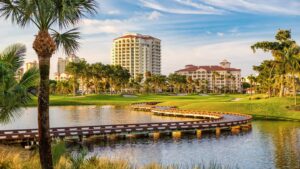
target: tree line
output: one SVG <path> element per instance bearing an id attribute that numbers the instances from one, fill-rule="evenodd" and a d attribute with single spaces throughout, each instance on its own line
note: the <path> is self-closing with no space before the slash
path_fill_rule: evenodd
<path id="1" fill-rule="evenodd" d="M 200 79 L 191 79 L 193 77 L 172 73 L 167 76 L 159 74 L 152 74 L 146 71 L 145 75 L 139 74 L 134 77 L 131 76 L 128 70 L 118 65 L 107 65 L 100 63 L 89 64 L 84 59 L 76 62 L 69 62 L 66 66 L 65 72 L 69 75 L 69 79 L 55 81 L 55 80 L 50 81 L 50 93 L 64 95 L 71 94 L 75 95 L 84 94 L 98 94 L 102 93 L 117 94 L 125 93 L 129 94 L 142 93 L 234 93 L 238 92 L 233 88 L 232 90 L 229 86 L 225 86 L 222 88 L 218 88 L 216 84 L 216 79 L 220 78 L 220 74 L 214 71 L 212 74 L 212 83 L 213 89 L 210 89 L 208 80 Z M 229 79 L 233 82 L 236 80 L 234 76 L 230 74 L 224 78 Z"/>
<path id="2" fill-rule="evenodd" d="M 253 66 L 253 70 L 257 71 L 257 76 L 252 75 L 248 77 L 251 88 L 257 93 L 268 93 L 269 97 L 276 96 L 282 97 L 292 95 L 295 99 L 295 105 L 297 100 L 296 99 L 297 91 L 299 88 L 300 62 L 300 48 L 296 41 L 292 39 L 290 30 L 279 30 L 275 37 L 275 41 L 267 41 L 257 42 L 251 47 L 255 53 L 259 49 L 265 52 L 269 52 L 273 55 L 273 59 L 265 60 L 259 65 Z"/>

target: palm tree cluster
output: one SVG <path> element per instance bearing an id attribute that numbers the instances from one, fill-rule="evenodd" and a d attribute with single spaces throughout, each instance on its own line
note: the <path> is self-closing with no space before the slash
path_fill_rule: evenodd
<path id="1" fill-rule="evenodd" d="M 276 41 L 272 42 L 267 41 L 259 42 L 253 45 L 252 48 L 254 52 L 258 49 L 261 49 L 265 52 L 272 52 L 273 60 L 265 60 L 259 65 L 252 68 L 258 72 L 258 76 L 251 78 L 251 82 L 255 82 L 257 92 L 264 93 L 268 93 L 270 97 L 272 95 L 281 97 L 292 94 L 292 95 L 296 96 L 300 70 L 300 48 L 298 44 L 291 37 L 291 30 L 279 30 L 275 37 Z"/>
<path id="2" fill-rule="evenodd" d="M 0 54 L 0 114 L 0 123 L 8 122 L 14 118 L 18 113 L 19 108 L 26 106 L 31 99 L 31 95 L 35 95 L 36 88 L 38 84 L 39 76 L 38 69 L 34 68 L 29 69 L 21 75 L 22 67 L 26 50 L 25 46 L 21 44 L 15 44 L 8 47 L 2 52 Z"/>
<path id="3" fill-rule="evenodd" d="M 189 77 L 175 73 L 172 73 L 168 76 L 157 74 L 152 74 L 146 71 L 145 75 L 141 74 L 134 77 L 131 76 L 128 70 L 118 65 L 105 65 L 101 63 L 88 64 L 84 59 L 77 62 L 70 62 L 66 67 L 66 72 L 69 76 L 69 80 L 50 81 L 50 94 L 56 94 L 63 95 L 72 93 L 74 96 L 78 94 L 96 94 L 105 93 L 116 94 L 127 93 L 131 94 L 136 93 L 235 93 L 234 86 L 225 86 L 222 88 L 217 88 L 215 84 L 216 79 L 223 77 L 217 72 L 213 73 L 213 82 L 214 90 L 209 90 L 208 80 L 193 79 Z M 230 73 L 222 78 L 233 81 L 236 79 Z"/>
<path id="4" fill-rule="evenodd" d="M 85 60 L 81 60 L 77 62 L 71 62 L 66 65 L 66 72 L 69 76 L 69 80 L 52 81 L 50 84 L 50 92 L 53 94 L 68 94 L 73 93 L 74 96 L 78 94 L 86 94 L 93 93 L 98 94 L 104 92 L 115 93 L 119 93 L 125 88 L 128 83 L 130 78 L 130 74 L 128 70 L 118 65 L 106 65 L 101 63 L 97 63 L 89 64 Z"/>

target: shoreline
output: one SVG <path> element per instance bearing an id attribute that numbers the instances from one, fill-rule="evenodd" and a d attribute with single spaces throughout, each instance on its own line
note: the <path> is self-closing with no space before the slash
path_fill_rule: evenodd
<path id="1" fill-rule="evenodd" d="M 159 95 L 155 95 L 137 95 L 137 97 L 124 97 L 121 95 L 101 95 L 71 96 L 50 96 L 50 106 L 88 106 L 92 105 L 97 106 L 109 105 L 118 106 L 128 106 L 133 103 L 140 102 L 162 102 L 157 105 L 166 106 L 176 106 L 180 109 L 194 110 L 213 111 L 219 111 L 240 113 L 245 114 L 252 115 L 254 120 L 268 120 L 291 121 L 300 121 L 300 111 L 291 110 L 286 107 L 293 105 L 293 98 L 288 97 L 284 98 L 259 99 L 253 100 L 249 100 L 249 95 L 209 95 L 205 96 L 197 95 L 177 96 Z M 26 107 L 36 107 L 36 98 L 33 98 L 33 101 Z M 238 98 L 240 99 L 237 101 L 232 101 Z"/>

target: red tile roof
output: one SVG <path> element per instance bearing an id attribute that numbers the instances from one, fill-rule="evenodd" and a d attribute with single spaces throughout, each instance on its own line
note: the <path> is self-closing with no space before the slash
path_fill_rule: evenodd
<path id="1" fill-rule="evenodd" d="M 113 39 L 115 40 L 125 38 L 134 38 L 149 39 L 156 39 L 160 40 L 160 39 L 152 37 L 152 36 L 147 35 L 143 35 L 137 34 L 139 35 L 126 35 Z"/>
<path id="2" fill-rule="evenodd" d="M 199 69 L 205 69 L 207 71 L 239 71 L 242 69 L 230 68 L 224 68 L 220 66 L 215 65 L 209 66 L 201 66 L 187 65 L 186 68 L 176 71 L 177 72 L 191 71 L 195 71 Z"/>

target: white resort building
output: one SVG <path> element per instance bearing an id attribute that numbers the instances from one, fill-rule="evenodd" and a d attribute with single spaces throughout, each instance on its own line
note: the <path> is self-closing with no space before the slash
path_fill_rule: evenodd
<path id="1" fill-rule="evenodd" d="M 131 77 L 135 77 L 141 74 L 145 76 L 146 72 L 149 72 L 153 74 L 161 74 L 161 40 L 157 38 L 151 36 L 138 34 L 134 33 L 130 33 L 114 39 L 112 47 L 112 65 L 120 65 L 130 71 Z"/>
<path id="2" fill-rule="evenodd" d="M 204 66 L 186 65 L 185 68 L 177 71 L 175 73 L 189 77 L 201 84 L 202 88 L 197 90 L 202 90 L 206 89 L 207 91 L 214 92 L 222 91 L 233 92 L 242 92 L 241 79 L 241 69 L 233 68 L 230 67 L 231 63 L 226 60 L 224 60 L 218 65 Z"/>

